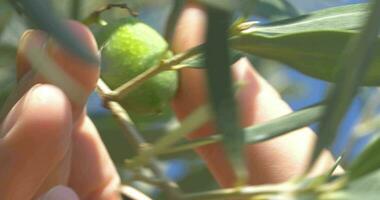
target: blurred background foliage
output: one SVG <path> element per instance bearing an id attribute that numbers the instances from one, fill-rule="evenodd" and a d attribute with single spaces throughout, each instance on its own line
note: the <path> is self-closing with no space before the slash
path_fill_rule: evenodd
<path id="1" fill-rule="evenodd" d="M 321 101 L 324 97 L 328 83 L 305 76 L 275 61 L 249 56 L 256 69 L 276 88 L 293 109 L 298 109 Z M 380 127 L 367 127 L 359 126 L 369 118 L 377 115 L 379 106 L 378 100 L 379 90 L 371 88 L 362 88 L 359 95 L 355 100 L 341 128 L 340 133 L 332 149 L 335 155 L 340 155 L 345 146 L 350 145 L 355 147 L 353 153 L 347 157 L 350 158 L 357 154 L 372 136 L 368 133 L 378 132 Z M 0 1 L 0 105 L 2 105 L 15 83 L 15 59 L 18 41 L 22 33 L 30 27 L 23 17 L 13 10 L 7 1 Z M 123 1 L 101 0 L 84 0 L 80 1 L 62 0 L 50 0 L 51 5 L 57 13 L 66 18 L 71 18 L 73 2 L 79 2 L 77 18 L 82 19 L 98 8 L 108 3 L 127 3 L 134 10 L 138 11 L 141 19 L 163 34 L 168 16 L 173 5 L 171 0 L 127 0 Z M 186 152 L 179 155 L 162 157 L 162 167 L 170 178 L 178 182 L 181 188 L 186 192 L 204 191 L 217 188 L 216 184 L 200 159 L 192 152 Z M 255 7 L 248 3 L 246 9 L 250 19 L 264 23 L 295 16 L 312 11 L 324 8 L 346 4 L 365 2 L 361 0 L 290 0 L 286 1 L 274 0 L 259 0 Z M 94 121 L 114 161 L 118 167 L 123 178 L 131 176 L 122 167 L 125 158 L 130 158 L 134 154 L 117 123 L 108 111 L 102 108 L 100 99 L 94 93 L 90 99 L 88 106 L 89 114 Z M 133 115 L 138 127 L 148 141 L 153 141 L 176 125 L 176 121 L 169 108 L 165 113 L 158 118 L 143 118 Z M 115 9 L 105 14 L 105 19 L 127 15 L 125 10 Z M 139 187 L 151 192 L 155 192 L 152 187 L 140 183 Z M 362 113 L 359 111 L 364 107 Z"/>

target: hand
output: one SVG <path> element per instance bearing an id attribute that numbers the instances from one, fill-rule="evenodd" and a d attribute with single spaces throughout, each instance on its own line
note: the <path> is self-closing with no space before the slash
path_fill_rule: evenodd
<path id="1" fill-rule="evenodd" d="M 25 33 L 21 39 L 17 55 L 17 77 L 20 85 L 30 82 L 19 91 L 25 91 L 1 124 L 0 141 L 0 192 L 2 199 L 37 199 L 43 195 L 43 200 L 74 200 L 78 199 L 107 200 L 120 199 L 116 191 L 120 181 L 116 171 L 95 127 L 85 112 L 85 103 L 90 93 L 94 90 L 99 74 L 99 67 L 93 66 L 70 54 L 47 37 L 45 33 L 36 30 L 32 30 Z M 85 93 L 80 104 L 70 101 L 61 89 L 51 84 L 40 74 L 33 75 L 30 64 L 25 55 L 28 50 L 33 50 L 33 48 L 45 48 L 49 56 L 67 73 L 85 89 Z M 81 24 L 74 22 L 67 22 L 74 33 L 97 55 L 97 45 L 90 31 Z"/>
<path id="2" fill-rule="evenodd" d="M 253 145 L 248 145 L 245 150 L 245 157 L 249 174 L 249 182 L 252 184 L 258 184 L 280 182 L 284 181 L 294 176 L 302 173 L 306 166 L 313 143 L 315 139 L 315 134 L 308 128 L 304 128 L 281 137 L 265 142 Z M 240 89 L 236 95 L 236 99 L 240 109 L 240 113 L 241 125 L 245 127 L 276 118 L 291 112 L 291 110 L 285 101 L 282 100 L 279 95 L 254 69 L 247 59 L 243 58 L 233 65 L 233 74 L 235 81 L 244 82 L 244 86 Z M 204 72 L 197 69 L 182 69 L 180 72 L 180 87 L 172 105 L 179 119 L 183 119 L 200 106 L 207 102 L 207 94 L 204 77 Z M 173 49 L 176 53 L 181 52 L 200 44 L 204 41 L 203 37 L 205 32 L 206 18 L 205 12 L 200 6 L 195 3 L 188 3 L 184 11 L 180 17 L 173 41 Z M 223 150 L 221 144 L 211 144 L 197 149 L 198 153 L 205 161 L 209 169 L 220 184 L 225 187 L 233 186 L 236 178 L 231 166 L 227 159 Z M 325 152 L 318 164 L 313 171 L 314 175 L 320 173 L 333 165 L 334 161 L 330 153 Z M 197 138 L 215 133 L 214 123 L 210 122 L 189 135 L 189 139 Z"/>

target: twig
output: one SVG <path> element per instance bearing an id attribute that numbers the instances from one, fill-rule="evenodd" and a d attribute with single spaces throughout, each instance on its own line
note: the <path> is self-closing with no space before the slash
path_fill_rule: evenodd
<path id="1" fill-rule="evenodd" d="M 119 189 L 120 193 L 129 198 L 132 200 L 152 200 L 152 199 L 136 189 L 130 186 L 124 185 L 123 185 L 119 187 Z"/>
<path id="2" fill-rule="evenodd" d="M 161 152 L 165 151 L 186 135 L 190 133 L 195 130 L 208 121 L 212 118 L 210 110 L 207 104 L 198 108 L 192 113 L 182 122 L 180 126 L 169 133 L 163 136 L 156 142 L 151 146 L 145 149 L 128 163 L 132 167 L 138 167 L 145 164 L 151 157 L 161 153 Z"/>
<path id="3" fill-rule="evenodd" d="M 134 173 L 131 179 L 133 180 L 131 181 L 138 181 L 146 183 L 154 186 L 161 187 L 162 187 L 163 184 L 167 184 L 161 180 L 151 177 L 145 175 L 141 173 L 137 172 L 138 173 Z"/>
<path id="4" fill-rule="evenodd" d="M 127 9 L 129 14 L 134 17 L 138 16 L 139 13 L 136 11 L 132 9 L 125 3 L 111 3 L 102 7 L 91 13 L 91 14 L 81 21 L 83 24 L 90 25 L 94 23 L 102 21 L 100 15 L 104 12 L 113 8 L 118 8 Z"/>
<path id="5" fill-rule="evenodd" d="M 120 104 L 114 101 L 110 101 L 106 99 L 103 99 L 104 105 L 107 108 L 109 108 L 124 130 L 125 135 L 130 143 L 135 147 L 136 151 L 139 151 L 147 145 L 147 144 L 142 136 L 139 133 L 125 110 L 124 110 Z M 173 182 L 167 179 L 160 169 L 156 158 L 153 156 L 149 158 L 149 162 L 147 163 L 147 167 L 153 172 L 157 179 L 161 180 L 165 184 L 161 184 L 161 189 L 167 193 L 169 199 L 179 199 L 181 193 L 177 185 Z M 101 97 L 110 92 L 111 90 L 100 78 L 97 85 L 97 91 Z"/>
<path id="6" fill-rule="evenodd" d="M 283 184 L 278 185 L 272 185 L 254 186 L 250 186 L 239 188 L 233 188 L 217 190 L 197 193 L 186 195 L 184 196 L 183 200 L 217 200 L 236 199 L 234 200 L 251 199 L 256 195 L 268 195 L 272 194 L 272 195 L 286 192 L 287 193 L 299 191 L 301 189 L 298 185 Z"/>

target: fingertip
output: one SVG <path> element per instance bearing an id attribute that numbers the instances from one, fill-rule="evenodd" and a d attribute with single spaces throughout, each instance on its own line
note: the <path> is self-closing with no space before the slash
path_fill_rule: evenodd
<path id="1" fill-rule="evenodd" d="M 72 129 L 73 125 L 70 105 L 69 101 L 60 89 L 52 85 L 40 84 L 35 86 L 22 98 L 22 102 L 18 103 L 12 112 L 7 116 L 13 119 L 13 125 L 8 124 L 9 130 L 1 140 L 3 152 L 7 159 L 3 162 L 5 173 L 1 174 L 4 179 L 0 180 L 0 185 L 5 184 L 7 193 L 16 199 L 30 199 L 30 195 L 37 191 L 39 186 L 44 183 L 47 173 L 56 167 L 59 162 L 63 160 L 70 147 Z M 18 189 L 23 187 L 23 191 Z"/>
<path id="2" fill-rule="evenodd" d="M 71 106 L 65 94 L 58 88 L 52 85 L 44 84 L 38 84 L 31 88 L 23 99 L 21 104 L 16 104 L 16 106 L 7 118 L 12 118 L 13 124 L 7 124 L 9 132 L 6 136 L 5 134 L 5 139 L 9 144 L 17 146 L 22 145 L 31 145 L 36 142 L 41 145 L 38 147 L 47 146 L 54 148 L 52 149 L 61 148 L 65 149 L 69 141 L 72 127 L 72 119 Z M 15 147 L 15 149 L 25 149 L 25 146 L 19 148 Z"/>
<path id="3" fill-rule="evenodd" d="M 68 99 L 64 93 L 61 89 L 53 85 L 47 84 L 38 84 L 33 87 L 29 94 L 27 96 L 25 100 L 28 107 L 25 108 L 25 113 L 23 113 L 23 117 L 28 118 L 28 116 L 30 120 L 36 120 L 30 123 L 38 125 L 39 124 L 47 128 L 51 126 L 56 127 L 60 130 L 65 129 L 71 130 L 67 126 L 70 124 L 72 115 L 71 110 L 71 106 Z M 35 115 L 39 112 L 40 114 L 37 118 Z M 41 120 L 40 123 L 38 120 Z"/>
<path id="4" fill-rule="evenodd" d="M 39 200 L 79 200 L 79 198 L 77 194 L 71 188 L 61 185 L 57 185 L 59 186 L 56 186 L 51 189 L 40 198 Z"/>

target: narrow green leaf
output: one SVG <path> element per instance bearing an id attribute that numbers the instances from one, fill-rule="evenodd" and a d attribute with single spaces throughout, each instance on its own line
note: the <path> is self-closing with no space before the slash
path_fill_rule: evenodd
<path id="1" fill-rule="evenodd" d="M 255 143 L 271 139 L 280 135 L 300 128 L 319 120 L 323 112 L 325 107 L 321 105 L 308 108 L 284 116 L 276 119 L 271 120 L 271 121 L 248 128 L 245 129 L 246 135 L 246 143 Z"/>
<path id="2" fill-rule="evenodd" d="M 351 180 L 359 178 L 375 171 L 379 169 L 380 169 L 380 156 L 378 156 L 378 155 L 380 151 L 380 137 L 377 137 L 376 139 L 369 144 L 368 145 L 363 151 L 353 162 L 350 166 L 348 170 L 348 175 Z"/>
<path id="3" fill-rule="evenodd" d="M 89 51 L 86 45 L 83 44 L 67 27 L 63 20 L 56 15 L 50 6 L 48 2 L 41 0 L 33 0 L 35 1 L 27 0 L 17 0 L 23 7 L 23 11 L 27 16 L 38 28 L 47 32 L 53 36 L 60 44 L 66 48 L 71 52 L 75 54 L 89 62 L 98 63 L 98 58 Z"/>
<path id="4" fill-rule="evenodd" d="M 83 96 L 86 92 L 82 85 L 76 80 L 74 79 L 64 71 L 62 67 L 61 67 L 51 58 L 47 54 L 43 49 L 34 49 L 28 51 L 26 55 L 34 70 L 43 76 L 45 80 L 46 80 L 62 89 L 71 101 L 76 103 L 78 105 L 83 105 L 86 100 Z"/>
<path id="5" fill-rule="evenodd" d="M 253 54 L 282 62 L 309 76 L 328 81 L 334 81 L 338 71 L 339 61 L 343 51 L 350 39 L 357 35 L 358 31 L 362 26 L 368 13 L 368 4 L 359 4 L 328 9 L 291 19 L 278 22 L 264 26 L 259 26 L 244 30 L 241 34 L 230 39 L 233 48 L 244 52 Z M 380 57 L 377 56 L 371 66 L 364 80 L 361 84 L 371 86 L 380 84 Z M 373 41 L 375 54 L 380 53 L 380 37 Z"/>
<path id="6" fill-rule="evenodd" d="M 253 144 L 269 140 L 273 138 L 277 137 L 306 126 L 319 120 L 323 113 L 325 106 L 321 105 L 317 105 L 297 111 L 270 121 L 258 124 L 248 127 L 244 129 L 245 139 L 245 144 Z M 198 139 L 191 142 L 186 142 L 181 145 L 177 147 L 167 148 L 162 154 L 172 153 L 194 149 L 198 147 L 222 141 L 222 137 L 220 134 L 216 134 L 205 138 Z"/>
<path id="7" fill-rule="evenodd" d="M 211 8 L 211 7 L 217 9 L 223 10 L 225 11 L 232 12 L 240 8 L 241 2 L 243 0 L 216 0 L 218 1 L 212 0 L 197 0 L 200 2 Z"/>
<path id="8" fill-rule="evenodd" d="M 334 164 L 327 173 L 328 177 L 333 177 L 334 175 L 334 173 L 336 170 L 341 164 L 343 156 L 341 156 L 343 155 L 339 156 L 336 160 Z"/>
<path id="9" fill-rule="evenodd" d="M 312 32 L 304 32 L 274 36 L 263 35 L 255 33 L 244 34 L 231 38 L 231 47 L 244 52 L 253 54 L 282 62 L 299 71 L 307 75 L 320 79 L 328 81 L 334 81 L 338 71 L 339 59 L 342 54 L 342 52 L 351 38 L 357 35 L 356 32 L 350 31 L 316 31 Z M 376 85 L 380 85 L 380 58 L 378 55 L 371 64 L 371 66 L 362 84 L 371 86 Z M 380 53 L 380 37 L 373 41 L 375 54 Z M 347 66 L 351 66 L 353 64 L 348 62 Z"/>
<path id="10" fill-rule="evenodd" d="M 319 132 L 316 144 L 310 164 L 315 164 L 314 163 L 324 148 L 328 148 L 334 141 L 341 121 L 351 104 L 352 100 L 357 92 L 359 85 L 365 77 L 366 74 L 370 66 L 371 61 L 375 56 L 375 44 L 378 40 L 378 36 L 380 29 L 380 24 L 377 19 L 380 19 L 380 1 L 373 0 L 372 11 L 364 28 L 361 34 L 354 38 L 347 48 L 343 55 L 337 77 L 336 85 L 332 89 L 327 98 L 327 107 L 319 127 Z"/>
<path id="11" fill-rule="evenodd" d="M 240 127 L 237 108 L 234 99 L 233 85 L 230 66 L 231 64 L 227 37 L 228 39 L 229 24 L 232 16 L 226 11 L 208 7 L 207 13 L 208 15 L 208 24 L 205 47 L 205 62 L 207 69 L 206 73 L 208 82 L 210 100 L 213 112 L 214 112 L 217 132 L 221 133 L 223 136 L 223 144 L 237 176 L 237 184 L 241 184 L 245 182 L 246 176 L 246 171 L 243 157 L 244 139 L 243 129 Z"/>
<path id="12" fill-rule="evenodd" d="M 355 30 L 359 30 L 362 26 L 368 14 L 368 4 L 357 4 L 330 8 L 321 10 L 307 14 L 296 17 L 267 24 L 254 26 L 244 32 L 257 32 L 276 35 L 277 34 L 285 34 L 302 32 L 309 31 L 335 30 L 336 31 Z"/>

